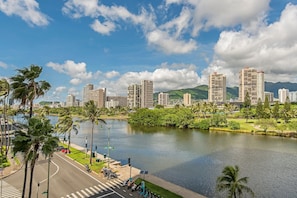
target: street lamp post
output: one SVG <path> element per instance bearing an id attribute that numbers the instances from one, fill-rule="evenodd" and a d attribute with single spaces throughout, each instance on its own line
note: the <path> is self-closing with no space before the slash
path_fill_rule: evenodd
<path id="1" fill-rule="evenodd" d="M 47 187 L 47 198 L 49 198 L 49 187 L 50 173 L 50 169 L 51 157 L 49 154 L 48 161 L 48 174 Z"/>
<path id="2" fill-rule="evenodd" d="M 85 138 L 85 142 L 86 154 L 86 159 L 87 157 L 87 150 L 88 152 L 87 146 L 88 140 L 87 139 L 87 135 Z"/>

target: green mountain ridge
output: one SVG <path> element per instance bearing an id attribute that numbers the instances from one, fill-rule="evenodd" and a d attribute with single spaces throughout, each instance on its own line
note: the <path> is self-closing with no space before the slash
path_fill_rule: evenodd
<path id="1" fill-rule="evenodd" d="M 164 92 L 169 94 L 169 98 L 178 100 L 183 99 L 183 94 L 188 93 L 190 93 L 193 100 L 207 100 L 208 98 L 208 85 L 200 85 L 195 87 L 176 90 L 172 90 Z M 275 83 L 271 82 L 265 82 L 265 91 L 268 92 L 272 92 L 274 93 L 274 97 L 277 98 L 278 96 L 278 89 L 283 89 L 281 88 L 289 89 L 289 91 L 297 91 L 297 83 L 285 82 L 279 82 Z M 227 87 L 227 100 L 238 98 L 238 96 L 239 88 L 235 86 L 236 87 Z M 158 93 L 154 93 L 154 98 L 156 101 L 159 93 L 159 92 Z"/>

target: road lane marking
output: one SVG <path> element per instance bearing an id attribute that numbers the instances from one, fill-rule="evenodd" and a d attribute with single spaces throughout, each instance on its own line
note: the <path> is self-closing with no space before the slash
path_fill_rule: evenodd
<path id="1" fill-rule="evenodd" d="M 98 193 L 100 192 L 96 190 L 92 187 L 88 188 L 92 190 L 90 191 L 93 191 L 94 193 Z"/>
<path id="2" fill-rule="evenodd" d="M 94 177 L 90 174 L 79 168 L 70 161 L 67 160 L 63 157 L 56 153 L 54 153 L 55 156 L 59 156 L 58 157 L 66 162 L 77 169 L 83 173 L 87 175 L 91 178 L 99 183 L 104 186 L 105 186 L 105 184 L 96 178 Z M 119 196 L 119 197 L 124 198 L 126 198 L 120 194 L 112 189 L 111 188 L 112 192 L 113 192 Z M 75 161 L 77 164 L 78 165 L 82 165 L 80 164 L 79 163 Z"/>
<path id="3" fill-rule="evenodd" d="M 82 198 L 84 198 L 84 197 L 79 191 L 75 192 Z"/>
<path id="4" fill-rule="evenodd" d="M 93 195 L 95 194 L 90 190 L 87 188 L 84 189 L 90 194 Z"/>
<path id="5" fill-rule="evenodd" d="M 103 190 L 96 186 L 93 187 L 99 192 L 103 192 Z"/>
<path id="6" fill-rule="evenodd" d="M 56 172 L 52 174 L 49 178 L 51 178 L 56 175 L 59 171 L 59 167 L 56 163 L 51 160 L 51 163 L 54 164 L 57 168 Z M 47 181 L 48 178 L 45 179 L 39 182 L 40 184 L 46 181 Z"/>
<path id="7" fill-rule="evenodd" d="M 75 198 L 79 198 L 73 193 L 71 193 L 72 197 Z"/>
<path id="8" fill-rule="evenodd" d="M 87 193 L 83 190 L 80 191 L 86 196 L 89 197 L 89 194 Z"/>

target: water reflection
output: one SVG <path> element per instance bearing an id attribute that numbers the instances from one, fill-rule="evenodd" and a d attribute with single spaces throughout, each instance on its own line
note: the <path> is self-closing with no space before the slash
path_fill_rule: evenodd
<path id="1" fill-rule="evenodd" d="M 292 139 L 241 134 L 200 132 L 196 130 L 186 130 L 167 128 L 130 127 L 125 121 L 113 120 L 107 120 L 107 125 L 111 126 L 110 133 L 110 143 L 115 149 L 110 152 L 111 157 L 126 163 L 128 158 L 131 158 L 132 165 L 140 169 L 147 170 L 152 174 L 156 175 L 164 179 L 185 187 L 209 197 L 214 197 L 215 193 L 214 189 L 217 176 L 219 176 L 224 166 L 229 165 L 239 165 L 242 175 L 250 177 L 249 185 L 255 192 L 258 197 L 296 197 L 297 173 L 295 170 L 297 163 L 297 147 L 296 140 Z M 107 152 L 104 148 L 107 144 L 107 136 L 108 132 L 105 126 L 96 126 L 94 132 L 94 145 L 97 146 L 98 152 L 103 153 Z M 90 123 L 82 123 L 79 134 L 72 137 L 72 141 L 79 145 L 84 146 L 85 137 L 90 137 Z"/>

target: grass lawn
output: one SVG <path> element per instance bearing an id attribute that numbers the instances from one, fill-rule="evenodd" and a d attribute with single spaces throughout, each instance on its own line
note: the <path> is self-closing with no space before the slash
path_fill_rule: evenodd
<path id="1" fill-rule="evenodd" d="M 93 161 L 92 166 L 89 165 L 90 159 L 90 155 L 86 155 L 86 153 L 82 151 L 76 149 L 72 147 L 70 147 L 70 149 L 71 153 L 67 154 L 65 155 L 67 155 L 74 160 L 83 165 L 84 165 L 88 164 L 91 170 L 96 171 L 94 172 L 100 173 L 102 168 L 105 166 L 105 162 L 101 161 L 100 162 L 96 162 L 94 158 Z M 67 148 L 67 145 L 62 143 L 60 143 L 60 145 L 66 148 Z"/>
<path id="2" fill-rule="evenodd" d="M 140 181 L 145 181 L 145 185 L 148 190 L 158 195 L 160 195 L 160 197 L 177 198 L 182 198 L 182 196 L 176 194 L 161 187 L 147 181 L 140 178 L 138 178 L 135 182 L 136 184 L 140 184 L 142 182 Z"/>

